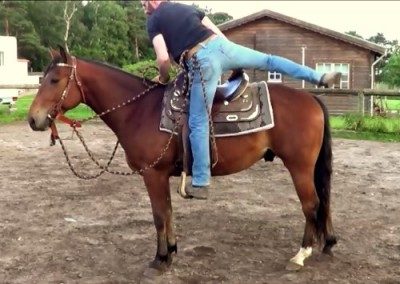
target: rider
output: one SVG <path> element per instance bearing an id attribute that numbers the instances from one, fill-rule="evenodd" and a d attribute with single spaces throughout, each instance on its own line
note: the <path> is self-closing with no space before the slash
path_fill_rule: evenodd
<path id="1" fill-rule="evenodd" d="M 177 63 L 185 50 L 189 50 L 184 60 L 194 80 L 190 91 L 189 116 L 190 141 L 193 154 L 192 183 L 187 188 L 187 195 L 200 199 L 206 199 L 208 195 L 208 188 L 210 184 L 209 123 L 202 86 L 202 75 L 205 86 L 205 92 L 208 110 L 210 110 L 219 79 L 223 72 L 241 68 L 248 68 L 275 71 L 301 80 L 305 80 L 314 84 L 327 87 L 333 84 L 339 84 L 341 73 L 335 72 L 321 74 L 306 66 L 300 65 L 285 58 L 256 51 L 229 41 L 204 13 L 191 6 L 179 3 L 174 3 L 167 0 L 140 1 L 147 15 L 147 32 L 156 52 L 159 74 L 156 78 L 160 84 L 167 84 L 169 80 L 169 71 L 171 64 L 169 53 Z M 196 58 L 201 70 L 194 68 Z M 226 98 L 231 101 L 236 98 Z"/>

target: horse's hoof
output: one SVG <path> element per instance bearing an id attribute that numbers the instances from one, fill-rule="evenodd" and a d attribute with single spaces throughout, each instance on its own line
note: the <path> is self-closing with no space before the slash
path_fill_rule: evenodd
<path id="1" fill-rule="evenodd" d="M 331 249 L 331 247 L 324 247 L 323 251 L 321 252 L 324 254 L 328 256 L 333 257 L 334 255 Z"/>
<path id="2" fill-rule="evenodd" d="M 140 279 L 140 283 L 142 284 L 153 283 L 158 283 L 161 281 L 163 273 L 163 271 L 151 267 L 147 267 L 144 271 L 143 273 L 143 277 Z"/>
<path id="3" fill-rule="evenodd" d="M 286 266 L 286 270 L 291 271 L 298 271 L 304 267 L 300 265 L 291 261 L 289 261 L 289 262 Z"/>
<path id="4" fill-rule="evenodd" d="M 156 259 L 150 262 L 148 268 L 153 269 L 159 271 L 160 271 L 161 274 L 165 272 L 170 266 L 172 262 L 172 257 L 169 257 L 168 260 L 164 261 L 162 261 L 158 259 Z"/>

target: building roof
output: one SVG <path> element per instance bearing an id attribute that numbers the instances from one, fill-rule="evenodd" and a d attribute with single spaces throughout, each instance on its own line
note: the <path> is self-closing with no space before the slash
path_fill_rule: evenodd
<path id="1" fill-rule="evenodd" d="M 265 9 L 256 13 L 237 19 L 232 20 L 219 25 L 220 30 L 224 32 L 229 30 L 249 23 L 266 17 L 274 19 L 283 22 L 327 36 L 340 40 L 345 42 L 374 52 L 382 55 L 386 52 L 386 48 L 379 45 L 363 39 L 335 31 L 316 25 L 299 20 L 276 12 L 269 10 Z"/>

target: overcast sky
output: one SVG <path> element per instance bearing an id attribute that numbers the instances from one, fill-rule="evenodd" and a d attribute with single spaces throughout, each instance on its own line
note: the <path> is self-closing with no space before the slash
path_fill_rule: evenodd
<path id="1" fill-rule="evenodd" d="M 211 8 L 213 12 L 226 12 L 236 19 L 259 11 L 263 9 L 268 9 L 276 12 L 343 33 L 350 31 L 355 31 L 366 39 L 377 34 L 378 32 L 383 33 L 386 39 L 391 40 L 397 39 L 400 43 L 400 1 L 270 1 L 176 1 L 190 4 L 195 2 L 201 7 L 206 8 Z"/>

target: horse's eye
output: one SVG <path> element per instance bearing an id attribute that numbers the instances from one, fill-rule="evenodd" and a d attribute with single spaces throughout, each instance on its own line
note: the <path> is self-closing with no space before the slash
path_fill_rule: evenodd
<path id="1" fill-rule="evenodd" d="M 59 79 L 53 78 L 52 80 L 51 78 L 51 83 L 55 84 L 59 82 Z"/>

